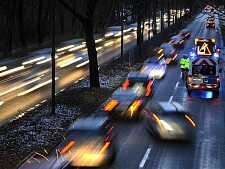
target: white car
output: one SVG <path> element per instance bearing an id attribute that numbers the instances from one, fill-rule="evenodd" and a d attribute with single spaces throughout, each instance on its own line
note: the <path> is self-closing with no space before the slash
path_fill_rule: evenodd
<path id="1" fill-rule="evenodd" d="M 148 76 L 152 79 L 162 79 L 165 75 L 167 70 L 167 66 L 165 63 L 164 65 L 165 59 L 163 59 L 159 61 L 158 62 L 157 58 L 153 57 L 148 59 L 144 62 L 144 64 L 141 69 L 141 72 L 148 74 Z"/>

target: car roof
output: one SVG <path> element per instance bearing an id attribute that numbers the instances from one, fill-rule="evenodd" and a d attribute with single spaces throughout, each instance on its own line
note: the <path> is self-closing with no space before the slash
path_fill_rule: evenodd
<path id="1" fill-rule="evenodd" d="M 93 116 L 88 116 L 90 117 L 82 117 L 78 118 L 75 122 L 73 122 L 67 130 L 67 131 L 70 130 L 89 130 L 91 131 L 96 130 L 101 127 L 101 126 L 105 124 L 105 122 L 110 118 L 102 116 L 97 117 Z"/>
<path id="2" fill-rule="evenodd" d="M 183 39 L 183 37 L 181 36 L 176 35 L 174 36 L 173 36 L 169 39 L 175 40 L 175 41 L 179 40 L 179 41 Z"/>
<path id="3" fill-rule="evenodd" d="M 191 32 L 187 29 L 184 29 L 180 30 L 180 33 L 184 33 L 185 34 L 189 32 Z"/>
<path id="4" fill-rule="evenodd" d="M 149 78 L 148 75 L 145 74 L 138 71 L 133 71 L 128 74 L 128 79 L 146 79 L 147 80 Z"/>
<path id="5" fill-rule="evenodd" d="M 177 102 L 172 101 L 174 102 L 159 101 L 157 103 L 159 107 L 163 110 L 163 113 L 187 113 L 188 111 L 187 109 Z"/>
<path id="6" fill-rule="evenodd" d="M 169 48 L 174 48 L 173 45 L 174 44 L 162 43 L 160 46 L 160 48 L 164 48 L 162 49 Z"/>
<path id="7" fill-rule="evenodd" d="M 171 114 L 181 114 L 186 113 L 184 114 L 189 114 L 189 113 L 188 109 L 187 109 L 179 103 L 174 101 L 170 102 L 166 101 L 161 101 L 151 100 L 146 104 L 145 108 L 147 111 L 150 110 L 154 111 L 154 113 L 157 113 L 162 115 Z"/>

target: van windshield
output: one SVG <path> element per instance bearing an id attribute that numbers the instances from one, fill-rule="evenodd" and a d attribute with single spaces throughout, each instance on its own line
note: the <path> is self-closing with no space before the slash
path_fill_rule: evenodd
<path id="1" fill-rule="evenodd" d="M 203 75 L 216 75 L 216 66 L 208 65 L 193 65 L 192 71 L 192 75 L 202 74 Z"/>

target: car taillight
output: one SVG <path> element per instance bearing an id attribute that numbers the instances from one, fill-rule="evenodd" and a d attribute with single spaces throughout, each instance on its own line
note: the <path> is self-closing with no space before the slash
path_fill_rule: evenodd
<path id="1" fill-rule="evenodd" d="M 131 112 L 137 111 L 138 109 L 141 105 L 142 104 L 142 100 L 138 100 L 134 101 L 134 103 L 129 107 L 128 111 Z"/>
<path id="2" fill-rule="evenodd" d="M 158 58 L 159 61 L 164 55 L 165 54 L 161 54 Z"/>
<path id="3" fill-rule="evenodd" d="M 218 76 L 216 79 L 216 83 L 219 85 L 220 84 L 220 80 Z"/>
<path id="4" fill-rule="evenodd" d="M 188 33 L 184 36 L 186 37 L 191 33 Z"/>
<path id="5" fill-rule="evenodd" d="M 173 54 L 175 50 L 174 49 L 169 53 L 172 54 Z"/>
<path id="6" fill-rule="evenodd" d="M 185 115 L 185 118 L 191 123 L 194 128 L 196 125 L 192 119 L 187 115 Z"/>
<path id="7" fill-rule="evenodd" d="M 211 25 L 214 26 L 214 25 L 215 24 Z"/>
<path id="8" fill-rule="evenodd" d="M 107 141 L 107 143 L 106 141 L 103 147 L 102 147 L 99 153 L 103 153 L 110 145 L 111 143 Z"/>
<path id="9" fill-rule="evenodd" d="M 160 120 L 157 115 L 153 113 L 153 116 L 158 125 L 161 126 L 162 125 Z"/>
<path id="10" fill-rule="evenodd" d="M 205 25 L 208 26 L 209 26 L 209 24 Z"/>
<path id="11" fill-rule="evenodd" d="M 60 154 L 65 154 L 75 143 L 75 141 L 70 141 L 60 152 Z"/>
<path id="12" fill-rule="evenodd" d="M 167 43 L 170 44 L 174 42 L 174 40 L 171 40 Z"/>
<path id="13" fill-rule="evenodd" d="M 130 81 L 128 80 L 126 80 L 122 87 L 123 91 L 124 89 L 125 91 L 130 84 Z"/>
<path id="14" fill-rule="evenodd" d="M 163 50 L 164 49 L 161 49 L 156 53 L 160 54 Z"/>
<path id="15" fill-rule="evenodd" d="M 178 43 L 181 44 L 185 41 L 183 40 Z"/>
<path id="16" fill-rule="evenodd" d="M 117 104 L 118 106 L 118 100 L 112 100 L 104 106 L 104 110 L 107 111 L 111 111 Z"/>
<path id="17" fill-rule="evenodd" d="M 177 54 L 171 59 L 174 60 L 177 58 L 178 54 Z"/>
<path id="18" fill-rule="evenodd" d="M 192 77 L 190 75 L 188 78 L 188 83 L 191 83 L 192 79 Z"/>
<path id="19" fill-rule="evenodd" d="M 150 80 L 147 86 L 146 91 L 147 89 L 145 96 L 149 96 L 151 92 L 152 88 L 151 87 L 153 82 L 154 81 Z"/>
<path id="20" fill-rule="evenodd" d="M 149 66 L 145 66 L 141 71 L 142 74 L 148 67 Z"/>

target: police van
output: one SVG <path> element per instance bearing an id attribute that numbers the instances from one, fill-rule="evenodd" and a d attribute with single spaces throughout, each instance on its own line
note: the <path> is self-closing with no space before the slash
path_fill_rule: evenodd
<path id="1" fill-rule="evenodd" d="M 190 64 L 187 82 L 186 81 L 186 86 L 188 94 L 189 96 L 191 93 L 191 91 L 198 90 L 200 90 L 213 91 L 215 95 L 219 95 L 220 82 L 219 73 L 221 73 L 223 69 L 219 69 L 219 61 L 218 63 L 219 57 L 219 52 L 216 47 L 215 40 L 216 39 L 200 38 L 195 38 L 195 44 L 194 49 L 195 50 L 190 53 Z"/>

